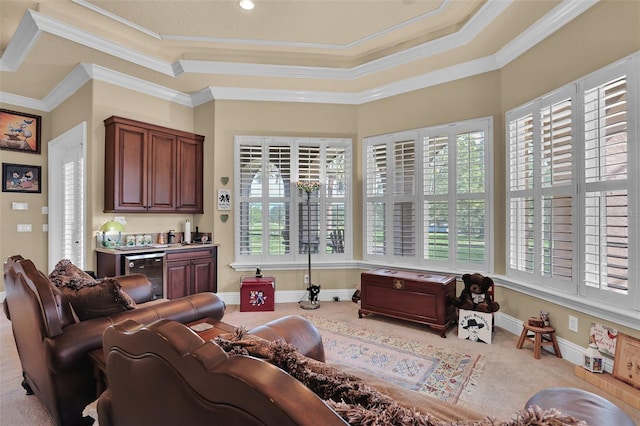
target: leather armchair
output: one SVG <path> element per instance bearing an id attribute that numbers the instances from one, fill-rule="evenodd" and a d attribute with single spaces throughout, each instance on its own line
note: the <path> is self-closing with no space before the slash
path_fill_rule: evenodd
<path id="1" fill-rule="evenodd" d="M 206 342 L 186 326 L 172 321 L 162 320 L 143 326 L 130 319 L 108 327 L 104 335 L 108 388 L 98 399 L 98 418 L 100 426 L 178 424 L 187 424 L 191 426 L 217 424 L 282 426 L 307 425 L 346 425 L 344 421 L 306 386 L 282 370 L 260 359 L 241 355 L 229 356 L 212 340 Z M 290 324 L 293 331 L 304 334 L 305 320 L 299 317 L 287 317 L 259 328 L 264 333 L 271 328 L 282 331 Z M 309 336 L 308 342 L 314 341 L 317 330 Z M 283 332 L 272 336 L 281 340 Z"/>
<path id="2" fill-rule="evenodd" d="M 19 256 L 11 256 L 4 265 L 4 281 L 6 292 L 4 311 L 10 321 L 23 372 L 23 386 L 29 394 L 33 393 L 43 405 L 56 425 L 76 425 L 91 424 L 93 420 L 82 416 L 83 408 L 97 398 L 93 367 L 88 354 L 92 351 L 102 347 L 102 336 L 105 329 L 113 324 L 129 318 L 144 324 L 163 318 L 185 323 L 208 317 L 220 320 L 224 314 L 224 302 L 213 293 L 201 293 L 179 299 L 162 301 L 152 301 L 152 285 L 143 274 L 116 277 L 123 290 L 138 304 L 134 309 L 107 316 L 80 321 L 75 319 L 69 301 L 32 262 Z"/>

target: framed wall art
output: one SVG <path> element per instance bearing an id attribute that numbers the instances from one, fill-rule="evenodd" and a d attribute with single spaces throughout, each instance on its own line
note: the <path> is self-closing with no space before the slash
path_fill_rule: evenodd
<path id="1" fill-rule="evenodd" d="M 2 163 L 2 174 L 3 178 L 2 187 L 2 192 L 33 193 L 41 193 L 42 188 L 41 181 L 41 166 L 36 166 L 24 165 L 18 164 Z"/>
<path id="2" fill-rule="evenodd" d="M 613 369 L 613 376 L 617 379 L 626 383 L 640 390 L 640 339 L 638 339 L 622 333 L 618 333 L 616 347 Z"/>
<path id="3" fill-rule="evenodd" d="M 41 116 L 2 109 L 0 109 L 0 149 L 29 153 L 40 154 L 41 148 Z"/>

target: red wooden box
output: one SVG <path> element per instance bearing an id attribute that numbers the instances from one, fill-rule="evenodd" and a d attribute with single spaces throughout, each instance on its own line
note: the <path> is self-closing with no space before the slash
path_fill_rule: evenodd
<path id="1" fill-rule="evenodd" d="M 275 278 L 271 277 L 241 277 L 240 294 L 240 312 L 257 311 L 274 311 L 275 287 Z"/>

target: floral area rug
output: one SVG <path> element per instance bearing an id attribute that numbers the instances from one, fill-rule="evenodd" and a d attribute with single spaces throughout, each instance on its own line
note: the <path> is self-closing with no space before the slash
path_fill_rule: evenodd
<path id="1" fill-rule="evenodd" d="M 390 336 L 386 336 L 365 328 L 355 327 L 339 322 L 306 314 L 305 317 L 314 323 L 321 333 L 324 345 L 326 361 L 330 364 L 343 364 L 356 369 L 361 369 L 386 381 L 451 403 L 456 403 L 467 386 L 471 385 L 480 375 L 485 359 L 479 355 L 458 352 L 453 350 Z"/>

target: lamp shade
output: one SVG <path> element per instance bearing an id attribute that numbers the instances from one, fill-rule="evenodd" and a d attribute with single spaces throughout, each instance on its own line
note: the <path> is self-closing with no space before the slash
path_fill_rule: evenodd
<path id="1" fill-rule="evenodd" d="M 112 220 L 107 222 L 101 226 L 100 230 L 102 233 L 102 243 L 103 247 L 110 248 L 115 248 L 120 246 L 121 234 L 124 230 L 124 226 L 120 223 Z"/>
<path id="2" fill-rule="evenodd" d="M 123 232 L 124 230 L 124 226 L 119 222 L 112 220 L 105 223 L 101 226 L 100 231 L 104 233 L 111 232 Z"/>

